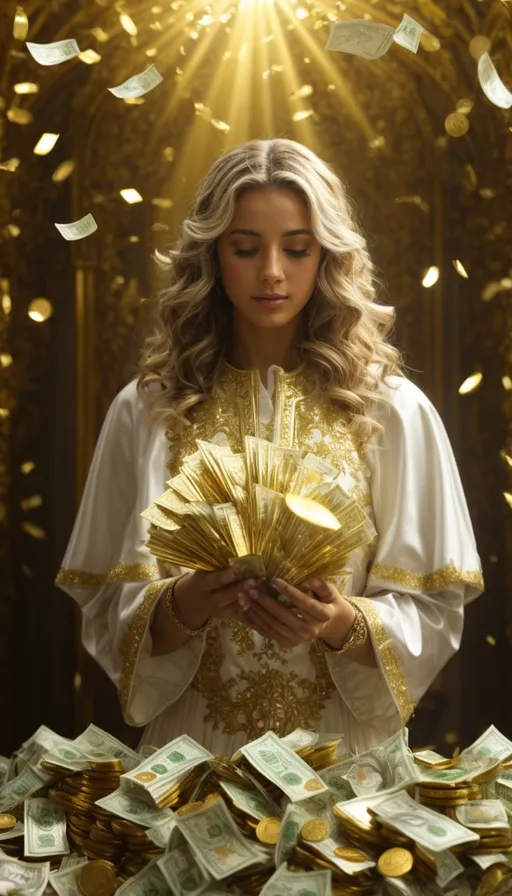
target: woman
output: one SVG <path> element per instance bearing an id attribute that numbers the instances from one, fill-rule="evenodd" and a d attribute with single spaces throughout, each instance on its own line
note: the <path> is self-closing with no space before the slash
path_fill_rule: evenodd
<path id="1" fill-rule="evenodd" d="M 142 740 L 159 747 L 185 731 L 215 753 L 230 754 L 242 743 L 273 727 L 282 736 L 297 727 L 344 733 L 346 746 L 362 751 L 381 741 L 405 724 L 415 705 L 461 641 L 464 603 L 482 592 L 480 566 L 464 496 L 449 442 L 438 415 L 424 394 L 401 374 L 398 352 L 385 340 L 394 320 L 393 309 L 377 304 L 366 242 L 357 229 L 343 188 L 335 173 L 306 147 L 286 139 L 255 140 L 232 149 L 214 163 L 201 186 L 191 215 L 183 224 L 180 240 L 167 259 L 168 283 L 161 296 L 156 333 L 147 342 L 138 381 L 130 383 L 114 400 L 102 429 L 75 527 L 57 581 L 82 607 L 84 645 L 118 685 L 127 722 L 146 727 Z M 164 490 L 166 481 L 196 448 L 195 439 L 212 439 L 224 432 L 233 450 L 240 451 L 246 433 L 314 453 L 339 469 L 343 486 L 358 497 L 375 526 L 376 539 L 350 556 L 346 574 L 329 583 L 313 579 L 300 591 L 278 581 L 275 585 L 292 600 L 288 609 L 233 571 L 193 572 L 159 567 L 146 549 L 147 523 L 139 516 Z"/>

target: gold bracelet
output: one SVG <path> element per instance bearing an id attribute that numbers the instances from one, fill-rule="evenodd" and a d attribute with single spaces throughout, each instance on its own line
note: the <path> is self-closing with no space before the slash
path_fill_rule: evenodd
<path id="1" fill-rule="evenodd" d="M 352 604 L 355 611 L 355 616 L 353 624 L 348 634 L 346 639 L 341 648 L 334 648 L 325 641 L 321 641 L 325 651 L 332 654 L 340 655 L 351 649 L 364 643 L 368 634 L 368 629 L 365 617 L 360 609 Z"/>
<path id="2" fill-rule="evenodd" d="M 192 629 L 188 627 L 181 621 L 176 612 L 175 601 L 175 587 L 177 583 L 185 574 L 183 574 L 170 580 L 167 586 L 165 598 L 165 605 L 173 621 L 178 628 L 190 636 L 194 636 L 206 632 L 210 627 L 212 622 L 211 617 L 207 619 L 205 623 L 198 629 Z"/>

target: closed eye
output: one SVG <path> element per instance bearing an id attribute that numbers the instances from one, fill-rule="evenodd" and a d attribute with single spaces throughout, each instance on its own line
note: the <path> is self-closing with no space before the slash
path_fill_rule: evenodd
<path id="1" fill-rule="evenodd" d="M 256 249 L 246 250 L 240 249 L 236 249 L 234 254 L 241 257 L 247 257 L 255 255 L 259 251 Z M 285 249 L 284 251 L 288 254 L 294 257 L 305 257 L 311 254 L 305 250 L 299 250 Z"/>

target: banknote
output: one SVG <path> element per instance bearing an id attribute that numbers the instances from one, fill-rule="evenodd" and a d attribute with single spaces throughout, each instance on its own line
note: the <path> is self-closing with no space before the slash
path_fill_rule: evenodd
<path id="1" fill-rule="evenodd" d="M 10 761 L 7 757 L 0 756 L 0 790 L 6 782 L 7 778 Z"/>
<path id="2" fill-rule="evenodd" d="M 75 222 L 67 223 L 55 223 L 55 226 L 64 238 L 69 241 L 79 240 L 90 235 L 98 229 L 97 224 L 92 214 L 88 213 L 83 217 Z"/>
<path id="3" fill-rule="evenodd" d="M 292 750 L 281 742 L 279 738 L 274 732 L 269 731 L 260 738 L 246 745 L 241 747 L 241 752 L 260 774 L 275 784 L 294 802 L 307 799 L 316 794 L 327 791 L 328 787 L 316 773 Z"/>
<path id="4" fill-rule="evenodd" d="M 50 781 L 50 777 L 37 772 L 29 766 L 26 766 L 19 775 L 7 783 L 0 791 L 0 812 L 5 812 L 13 807 L 42 788 L 46 782 Z"/>
<path id="5" fill-rule="evenodd" d="M 393 42 L 395 31 L 391 26 L 376 22 L 364 20 L 352 20 L 345 22 L 341 22 L 333 24 L 326 47 L 327 51 L 337 51 L 356 55 L 366 59 L 376 59 L 386 54 Z"/>
<path id="6" fill-rule="evenodd" d="M 66 39 L 46 44 L 42 44 L 31 42 L 26 42 L 26 46 L 32 56 L 39 64 L 49 66 L 62 63 L 79 55 L 81 51 L 75 39 Z"/>
<path id="7" fill-rule="evenodd" d="M 163 78 L 154 65 L 152 65 L 141 73 L 134 75 L 118 86 L 107 89 L 115 96 L 122 99 L 139 97 L 147 93 L 163 81 Z"/>
<path id="8" fill-rule="evenodd" d="M 108 795 L 96 801 L 96 805 L 122 818 L 144 827 L 159 826 L 165 820 L 174 818 L 172 810 L 156 808 L 152 803 L 150 799 L 143 791 L 131 790 L 119 788 Z"/>
<path id="9" fill-rule="evenodd" d="M 157 803 L 194 768 L 209 759 L 215 758 L 211 753 L 187 735 L 177 738 L 140 763 L 135 768 L 121 776 L 121 785 L 122 789 L 135 786 L 148 793 Z"/>
<path id="10" fill-rule="evenodd" d="M 129 878 L 120 888 L 116 890 L 116 896 L 169 896 L 169 885 L 155 859 L 141 871 L 133 877 Z"/>
<path id="11" fill-rule="evenodd" d="M 81 865 L 77 865 L 60 870 L 50 875 L 50 884 L 59 896 L 84 896 L 79 884 L 79 878 L 82 865 L 89 860 L 81 861 Z"/>
<path id="12" fill-rule="evenodd" d="M 281 742 L 291 749 L 295 751 L 301 748 L 313 746 L 316 744 L 319 738 L 319 734 L 315 732 L 300 728 L 297 728 L 286 736 L 281 738 Z"/>
<path id="13" fill-rule="evenodd" d="M 492 831 L 497 830 L 509 831 L 509 821 L 506 810 L 499 799 L 472 800 L 460 806 L 456 807 L 455 813 L 458 822 L 472 829 L 475 829 L 482 833 L 487 829 Z"/>
<path id="14" fill-rule="evenodd" d="M 505 85 L 498 74 L 488 53 L 484 52 L 480 57 L 478 61 L 478 78 L 483 91 L 492 104 L 500 108 L 507 109 L 512 108 L 512 94 Z"/>
<path id="15" fill-rule="evenodd" d="M 506 737 L 492 724 L 480 737 L 460 754 L 460 760 L 463 765 L 469 757 L 473 757 L 492 758 L 496 760 L 504 760 L 512 755 L 512 742 Z"/>
<path id="16" fill-rule="evenodd" d="M 0 835 L 0 841 L 12 839 L 24 835 L 24 824 L 18 821 L 14 828 L 9 831 L 1 832 Z"/>
<path id="17" fill-rule="evenodd" d="M 0 856 L 0 886 L 8 884 L 15 885 L 17 890 L 25 896 L 42 896 L 45 890 L 49 879 L 50 863 L 29 864 L 12 858 Z M 8 892 L 7 887 L 2 887 Z"/>
<path id="18" fill-rule="evenodd" d="M 304 807 L 300 804 L 290 802 L 286 808 L 281 826 L 278 840 L 275 851 L 275 863 L 277 868 L 289 859 L 300 839 L 300 830 L 303 824 L 311 817 Z"/>
<path id="19" fill-rule="evenodd" d="M 464 872 L 464 867 L 453 852 L 448 850 L 433 854 L 429 854 L 434 858 L 436 865 L 436 882 L 441 888 L 445 888 L 450 882 Z"/>
<path id="20" fill-rule="evenodd" d="M 421 25 L 410 16 L 406 14 L 404 14 L 401 22 L 395 31 L 393 38 L 395 42 L 414 53 L 418 51 L 421 33 L 423 29 Z"/>
<path id="21" fill-rule="evenodd" d="M 415 841 L 421 846 L 435 853 L 441 852 L 463 843 L 468 843 L 479 840 L 479 836 L 451 819 L 417 803 L 403 791 L 389 796 L 378 802 L 376 811 L 379 818 Z"/>
<path id="22" fill-rule="evenodd" d="M 157 863 L 171 889 L 174 896 L 199 896 L 208 886 L 211 881 L 209 874 L 200 866 L 188 844 L 186 842 L 166 852 Z"/>
<path id="23" fill-rule="evenodd" d="M 250 788 L 241 787 L 233 782 L 220 780 L 221 787 L 230 798 L 234 805 L 246 814 L 256 819 L 260 820 L 273 815 L 274 809 L 271 803 L 257 790 Z"/>
<path id="24" fill-rule="evenodd" d="M 171 813 L 146 830 L 146 836 L 156 845 L 164 849 L 167 849 L 170 837 L 176 825 L 175 816 Z"/>
<path id="25" fill-rule="evenodd" d="M 75 853 L 72 853 L 68 855 L 63 857 L 60 866 L 59 871 L 64 871 L 76 867 L 80 866 L 87 863 L 88 859 Z"/>
<path id="26" fill-rule="evenodd" d="M 308 896 L 331 896 L 331 870 L 323 870 L 291 872 L 287 868 L 286 863 L 283 863 L 272 876 L 260 892 L 260 896 Z"/>
<path id="27" fill-rule="evenodd" d="M 24 856 L 29 857 L 34 857 L 69 854 L 69 846 L 66 834 L 66 816 L 64 810 L 57 806 L 48 799 L 44 798 L 25 799 L 24 806 Z"/>
<path id="28" fill-rule="evenodd" d="M 441 768 L 417 766 L 418 776 L 419 783 L 436 783 L 448 785 L 455 785 L 465 782 L 469 782 L 496 769 L 498 772 L 500 765 L 500 760 L 492 756 L 470 754 L 464 755 L 460 754 L 460 760 L 458 764 L 452 768 L 441 769 Z"/>
<path id="29" fill-rule="evenodd" d="M 341 762 L 320 773 L 322 780 L 341 797 L 349 798 L 354 794 L 358 796 L 368 795 L 399 786 L 405 786 L 419 779 L 420 774 L 414 762 L 412 754 L 404 739 L 403 732 L 399 731 L 378 746 Z"/>
<path id="30" fill-rule="evenodd" d="M 267 860 L 267 853 L 256 845 L 245 839 L 234 822 L 223 800 L 219 799 L 194 813 L 177 817 L 177 825 L 203 866 L 215 880 L 221 880 L 247 867 Z"/>
<path id="31" fill-rule="evenodd" d="M 509 865 L 509 867 L 512 867 L 512 856 L 497 852 L 490 854 L 474 854 L 468 853 L 468 857 L 474 861 L 482 870 L 485 870 L 493 865 L 497 863 Z"/>

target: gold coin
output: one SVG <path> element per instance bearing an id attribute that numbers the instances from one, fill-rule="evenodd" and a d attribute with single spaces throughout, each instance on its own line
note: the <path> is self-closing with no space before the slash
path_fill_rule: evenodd
<path id="1" fill-rule="evenodd" d="M 203 808 L 204 804 L 200 801 L 196 801 L 184 805 L 176 810 L 176 815 L 181 816 L 191 814 Z"/>
<path id="2" fill-rule="evenodd" d="M 367 856 L 361 851 L 353 847 L 338 847 L 334 849 L 334 854 L 340 858 L 344 859 L 349 862 L 363 862 L 367 860 Z"/>
<path id="3" fill-rule="evenodd" d="M 12 815 L 7 813 L 0 813 L 0 831 L 6 832 L 11 830 L 15 827 L 17 822 L 16 818 Z"/>
<path id="4" fill-rule="evenodd" d="M 258 840 L 263 843 L 269 845 L 273 845 L 278 842 L 281 825 L 281 820 L 276 817 L 267 817 L 259 822 L 256 828 L 256 835 Z"/>
<path id="5" fill-rule="evenodd" d="M 469 121 L 465 114 L 460 111 L 455 111 L 448 115 L 445 120 L 445 129 L 448 134 L 453 137 L 462 137 L 469 131 Z"/>
<path id="6" fill-rule="evenodd" d="M 380 874 L 386 877 L 400 877 L 408 873 L 413 866 L 414 862 L 413 856 L 409 850 L 398 847 L 387 850 L 378 859 L 377 867 Z"/>
<path id="7" fill-rule="evenodd" d="M 221 794 L 217 792 L 208 795 L 204 800 L 204 805 L 206 806 L 210 805 L 215 802 L 222 798 Z"/>
<path id="8" fill-rule="evenodd" d="M 135 775 L 136 780 L 142 783 L 148 783 L 154 781 L 158 777 L 156 773 L 150 772 L 141 772 Z"/>
<path id="9" fill-rule="evenodd" d="M 303 840 L 307 842 L 320 842 L 327 838 L 329 834 L 329 826 L 328 822 L 320 818 L 313 818 L 308 821 L 301 827 L 300 834 Z"/>
<path id="10" fill-rule="evenodd" d="M 312 792 L 324 789 L 324 784 L 320 779 L 316 778 L 312 778 L 307 780 L 304 784 L 304 789 L 309 792 Z"/>
<path id="11" fill-rule="evenodd" d="M 79 885 L 85 896 L 113 896 L 117 888 L 117 881 L 114 866 L 109 862 L 103 859 L 90 861 L 82 867 L 79 874 Z"/>

